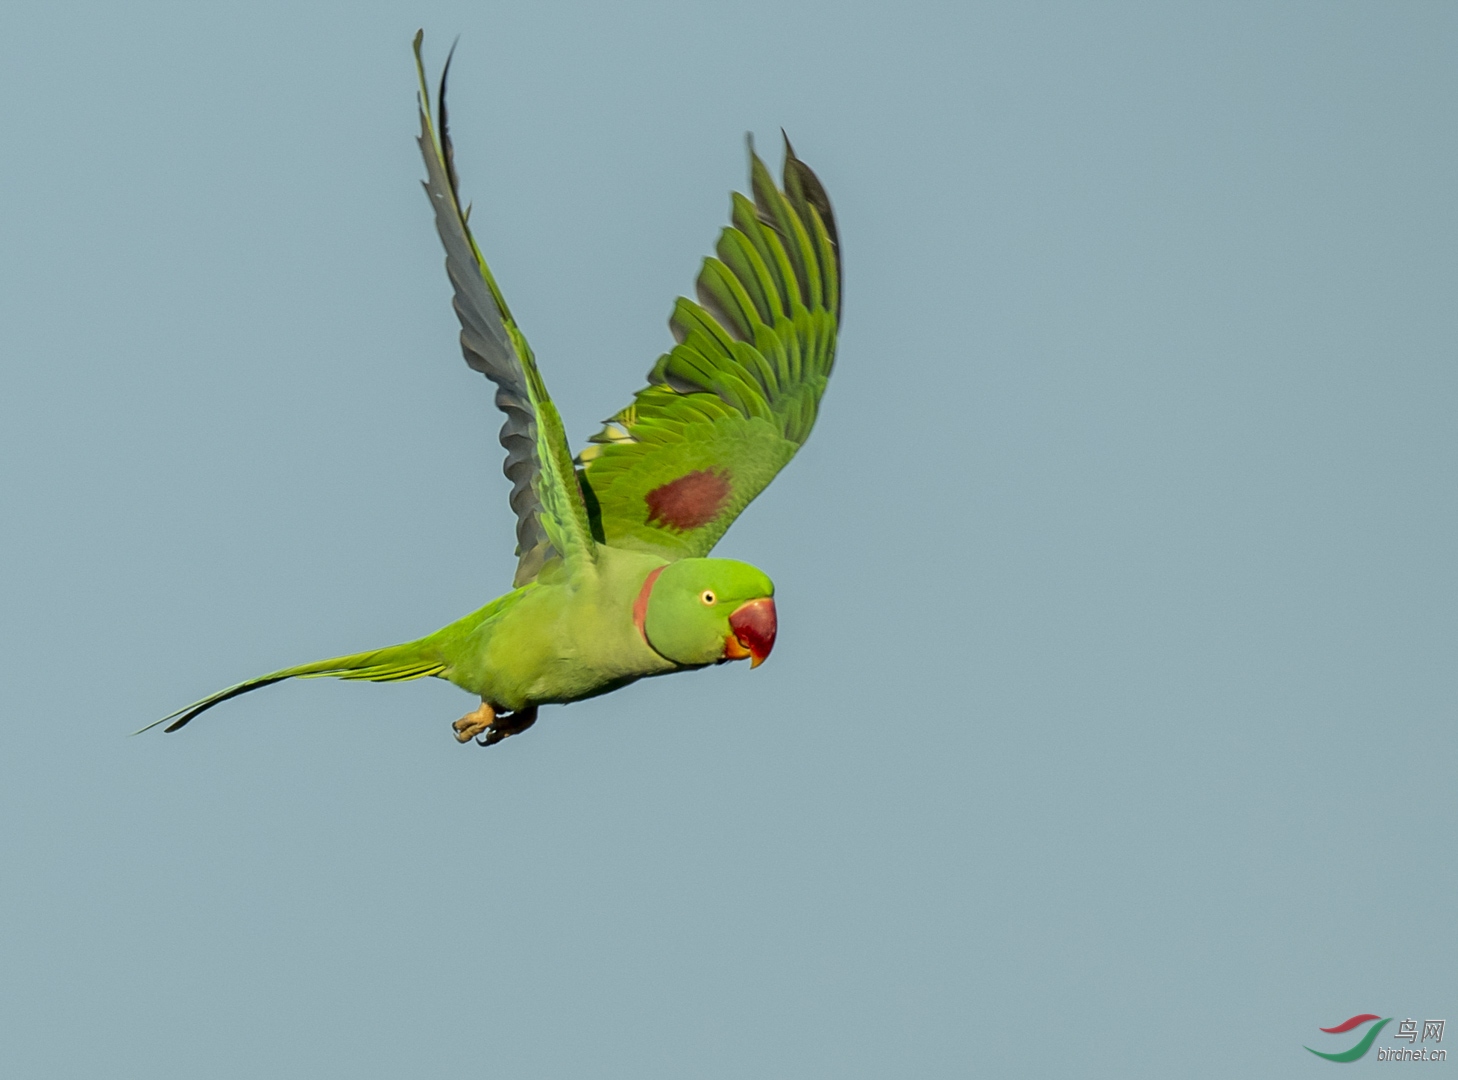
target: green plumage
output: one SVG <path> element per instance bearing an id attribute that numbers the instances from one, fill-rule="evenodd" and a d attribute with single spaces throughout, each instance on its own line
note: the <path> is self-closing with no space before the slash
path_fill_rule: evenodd
<path id="1" fill-rule="evenodd" d="M 786 143 L 782 189 L 750 146 L 752 198 L 733 195 L 731 219 L 697 281 L 697 302 L 680 297 L 669 320 L 676 342 L 654 365 L 633 403 L 612 417 L 575 460 L 533 355 L 468 227 L 454 170 L 442 75 L 436 115 L 431 113 L 417 33 L 415 44 L 427 191 L 443 243 L 466 362 L 496 384 L 496 402 L 507 418 L 501 433 L 517 526 L 518 567 L 513 591 L 419 641 L 280 670 L 221 691 L 159 721 L 171 732 L 221 701 L 288 678 L 336 677 L 378 682 L 441 677 L 480 697 L 483 707 L 455 724 L 459 740 L 484 733 L 487 745 L 532 724 L 538 705 L 582 700 L 645 677 L 741 658 L 761 662 L 775 640 L 773 586 L 763 573 L 743 563 L 704 557 L 747 504 L 771 481 L 809 435 L 832 367 L 841 302 L 839 244 L 830 204 L 817 178 Z"/>
<path id="2" fill-rule="evenodd" d="M 655 364 L 633 404 L 611 418 L 578 459 L 600 508 L 604 542 L 673 558 L 706 555 L 746 505 L 775 477 L 809 435 L 833 364 L 839 311 L 840 259 L 829 204 L 817 179 L 795 156 L 786 139 L 786 192 L 779 191 L 751 146 L 753 201 L 734 195 L 732 225 L 721 233 L 716 257 L 707 258 L 698 280 L 699 303 L 680 297 L 669 322 L 678 343 Z M 644 499 L 651 490 L 688 472 L 708 469 L 727 474 L 731 492 L 710 521 L 692 530 L 673 529 L 643 516 Z"/>

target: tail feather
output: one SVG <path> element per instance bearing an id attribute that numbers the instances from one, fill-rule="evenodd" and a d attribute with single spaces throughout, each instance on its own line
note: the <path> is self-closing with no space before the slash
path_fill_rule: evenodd
<path id="1" fill-rule="evenodd" d="M 425 640 L 373 651 L 319 661 L 284 669 L 231 686 L 172 713 L 140 729 L 135 735 L 167 723 L 166 732 L 176 731 L 203 712 L 234 697 L 292 678 L 336 677 L 341 679 L 383 682 L 406 681 L 442 673 L 446 665 L 436 650 Z"/>

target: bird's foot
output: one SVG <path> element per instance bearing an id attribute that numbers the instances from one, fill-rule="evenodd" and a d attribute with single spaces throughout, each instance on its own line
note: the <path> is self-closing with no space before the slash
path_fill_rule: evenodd
<path id="1" fill-rule="evenodd" d="M 535 723 L 537 716 L 537 706 L 531 706 L 512 713 L 496 717 L 484 739 L 477 739 L 478 745 L 489 747 L 506 738 L 524 731 Z"/>
<path id="2" fill-rule="evenodd" d="M 463 744 L 469 742 L 478 735 L 489 730 L 496 719 L 495 711 L 491 705 L 483 700 L 480 708 L 453 723 L 456 740 Z"/>
<path id="3" fill-rule="evenodd" d="M 498 714 L 492 705 L 483 700 L 480 708 L 452 723 L 457 741 L 464 744 L 484 734 L 485 739 L 477 739 L 478 745 L 490 746 L 508 737 L 526 730 L 537 720 L 537 706 L 531 706 L 512 713 Z"/>

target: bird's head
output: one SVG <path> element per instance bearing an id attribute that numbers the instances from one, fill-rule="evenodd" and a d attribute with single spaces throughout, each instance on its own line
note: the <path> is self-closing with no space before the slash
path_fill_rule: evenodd
<path id="1" fill-rule="evenodd" d="M 740 561 L 710 558 L 689 558 L 668 564 L 647 579 L 635 619 L 652 649 L 678 664 L 696 666 L 748 658 L 755 668 L 771 653 L 777 629 L 772 582 L 761 570 Z"/>

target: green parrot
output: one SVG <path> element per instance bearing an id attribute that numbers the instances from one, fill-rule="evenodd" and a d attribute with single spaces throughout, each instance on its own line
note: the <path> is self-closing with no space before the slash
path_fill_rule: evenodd
<path id="1" fill-rule="evenodd" d="M 418 33 L 414 41 L 427 191 L 444 246 L 465 362 L 493 382 L 506 421 L 500 432 L 516 525 L 518 564 L 511 592 L 416 642 L 281 669 L 229 687 L 156 721 L 173 732 L 216 704 L 286 679 L 323 677 L 388 682 L 435 676 L 480 697 L 481 706 L 453 724 L 457 740 L 489 746 L 532 725 L 542 704 L 582 701 L 641 679 L 746 658 L 757 667 L 774 647 L 777 625 L 771 578 L 752 565 L 707 555 L 737 516 L 789 461 L 810 433 L 833 363 L 841 304 L 839 244 L 830 204 L 819 180 L 786 143 L 782 190 L 750 146 L 751 198 L 733 194 L 731 219 L 697 279 L 698 302 L 679 297 L 669 323 L 677 343 L 655 363 L 633 403 L 612 417 L 575 459 L 535 361 L 468 226 L 469 209 L 460 202 L 446 111 L 447 58 L 432 117 Z"/>

